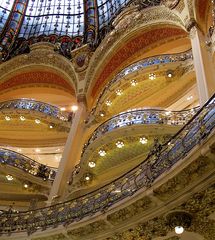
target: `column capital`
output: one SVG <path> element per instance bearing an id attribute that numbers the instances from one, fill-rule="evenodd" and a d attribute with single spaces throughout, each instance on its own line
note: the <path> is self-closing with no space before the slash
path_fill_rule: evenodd
<path id="1" fill-rule="evenodd" d="M 190 31 L 194 28 L 199 28 L 198 24 L 194 18 L 192 18 L 188 19 L 185 23 L 185 27 L 188 32 L 192 32 Z"/>

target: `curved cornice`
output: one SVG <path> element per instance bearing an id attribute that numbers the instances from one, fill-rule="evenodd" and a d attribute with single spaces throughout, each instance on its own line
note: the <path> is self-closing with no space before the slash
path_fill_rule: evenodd
<path id="1" fill-rule="evenodd" d="M 140 11 L 136 9 L 132 9 L 131 13 L 116 25 L 114 30 L 109 34 L 105 38 L 92 57 L 90 65 L 87 72 L 85 91 L 90 95 L 91 91 L 97 80 L 99 73 L 101 74 L 102 70 L 101 66 L 105 63 L 107 64 L 110 58 L 116 56 L 119 48 L 124 48 L 126 44 L 129 40 L 131 45 L 127 52 L 131 52 L 131 46 L 134 51 L 135 38 L 142 36 L 145 40 L 145 43 L 141 46 L 139 46 L 138 51 L 141 49 L 145 49 L 151 45 L 159 42 L 160 43 L 165 39 L 172 37 L 181 36 L 186 36 L 184 25 L 180 17 L 167 8 L 162 6 L 158 7 L 154 7 Z M 158 25 L 160 29 L 162 28 L 168 28 L 168 34 L 166 35 L 156 32 Z M 122 63 L 124 59 L 121 59 L 119 55 L 118 57 L 120 61 L 116 67 L 115 63 L 115 68 L 119 67 Z M 153 35 L 153 39 L 151 36 L 149 40 L 149 35 Z"/>
<path id="2" fill-rule="evenodd" d="M 31 72 L 31 69 L 37 68 L 41 71 L 46 71 L 49 69 L 56 74 L 61 76 L 70 86 L 71 89 L 72 87 L 76 93 L 77 89 L 77 77 L 73 67 L 69 60 L 58 54 L 54 52 L 52 45 L 47 43 L 36 43 L 38 44 L 32 45 L 32 49 L 30 53 L 24 55 L 20 55 L 0 65 L 0 82 L 4 82 L 13 76 L 25 72 Z"/>

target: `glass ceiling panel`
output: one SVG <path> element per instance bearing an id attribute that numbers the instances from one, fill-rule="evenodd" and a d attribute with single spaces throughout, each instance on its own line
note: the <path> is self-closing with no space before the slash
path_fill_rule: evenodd
<path id="1" fill-rule="evenodd" d="M 131 1 L 132 0 L 97 0 L 98 4 L 99 20 L 100 30 L 103 26 L 107 26 L 109 23 L 116 15 L 122 8 L 123 7 Z"/>
<path id="2" fill-rule="evenodd" d="M 14 1 L 15 0 L 0 0 L 0 33 L 1 33 L 3 29 L 9 15 L 13 5 Z"/>
<path id="3" fill-rule="evenodd" d="M 27 39 L 33 36 L 46 35 L 55 34 L 59 36 L 66 35 L 71 36 L 78 36 L 83 35 L 84 27 L 84 11 L 83 0 L 29 0 L 29 1 L 26 13 L 19 36 L 19 37 L 23 37 Z"/>

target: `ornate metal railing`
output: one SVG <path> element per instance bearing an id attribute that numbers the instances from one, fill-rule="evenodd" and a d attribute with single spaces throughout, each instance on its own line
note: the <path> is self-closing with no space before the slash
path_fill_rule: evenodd
<path id="1" fill-rule="evenodd" d="M 49 180 L 53 181 L 56 175 L 57 171 L 55 168 L 52 168 L 45 165 L 39 163 L 23 155 L 13 151 L 7 149 L 1 148 L 0 149 L 0 164 L 6 164 L 13 167 L 20 169 L 30 174 L 43 179 L 44 180 Z"/>
<path id="2" fill-rule="evenodd" d="M 65 122 L 69 121 L 69 113 L 67 112 L 62 112 L 58 107 L 42 102 L 29 99 L 17 99 L 13 100 L 7 101 L 0 103 L 0 112 L 5 113 L 6 115 L 6 111 L 11 110 L 18 110 L 33 111 L 44 114 L 47 116 L 53 117 Z"/>
<path id="3" fill-rule="evenodd" d="M 38 230 L 44 230 L 50 227 L 56 227 L 61 224 L 69 224 L 75 221 L 79 221 L 84 218 L 106 210 L 118 202 L 132 196 L 136 192 L 141 189 L 144 190 L 151 186 L 156 179 L 171 168 L 177 162 L 187 156 L 190 151 L 209 136 L 215 126 L 215 94 L 213 97 L 171 140 L 153 151 L 142 163 L 127 173 L 112 182 L 97 190 L 78 198 L 48 207 L 25 212 L 5 214 L 0 215 L 0 233 L 5 234 L 15 232 L 26 232 L 30 234 Z"/>
<path id="4" fill-rule="evenodd" d="M 180 125 L 184 125 L 195 115 L 199 108 L 194 108 L 190 110 L 174 111 L 170 111 L 154 109 L 143 109 L 128 111 L 117 115 L 108 120 L 103 123 L 97 128 L 95 130 L 88 140 L 84 145 L 84 147 L 82 151 L 82 156 L 89 145 L 97 139 L 102 136 L 106 133 L 122 127 L 134 125 L 143 125 L 154 124 L 175 125 L 173 126 Z"/>
<path id="5" fill-rule="evenodd" d="M 148 67 L 162 64 L 166 64 L 178 62 L 183 62 L 185 61 L 193 58 L 192 52 L 193 51 L 189 50 L 188 51 L 180 53 L 174 54 L 168 54 L 149 57 L 133 64 L 127 67 L 120 72 L 110 81 L 107 84 L 103 90 L 100 94 L 95 105 L 95 106 L 91 112 L 91 115 L 94 114 L 101 100 L 106 94 L 112 86 L 114 84 L 121 80 L 121 79 L 127 75 Z"/>

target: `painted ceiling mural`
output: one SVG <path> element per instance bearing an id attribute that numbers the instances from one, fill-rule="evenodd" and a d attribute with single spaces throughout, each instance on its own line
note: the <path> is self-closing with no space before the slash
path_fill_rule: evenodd
<path id="1" fill-rule="evenodd" d="M 12 77 L 8 80 L 0 84 L 0 91 L 4 91 L 7 90 L 12 89 L 15 87 L 20 86 L 22 87 L 29 86 L 29 84 L 37 86 L 44 86 L 44 84 L 47 86 L 52 87 L 53 85 L 57 86 L 74 95 L 76 93 L 75 92 L 71 85 L 62 78 L 56 74 L 49 72 L 35 71 L 37 72 L 33 71 L 32 72 L 28 72 L 20 74 L 15 75 L 17 76 Z"/>

